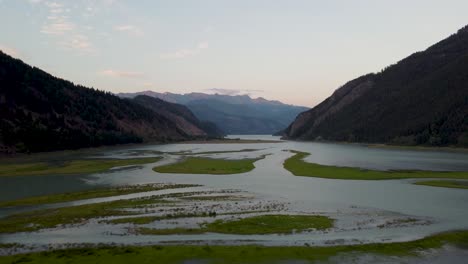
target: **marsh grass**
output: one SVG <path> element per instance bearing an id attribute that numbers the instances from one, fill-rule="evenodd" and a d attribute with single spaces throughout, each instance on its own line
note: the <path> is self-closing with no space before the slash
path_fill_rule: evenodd
<path id="1" fill-rule="evenodd" d="M 255 168 L 254 163 L 259 160 L 264 158 L 266 156 L 262 156 L 262 157 L 255 159 L 230 160 L 218 159 L 205 158 L 197 157 L 190 157 L 180 162 L 172 164 L 156 167 L 152 169 L 159 173 L 168 173 L 191 174 L 235 174 L 249 172 Z"/>
<path id="2" fill-rule="evenodd" d="M 0 233 L 29 232 L 47 228 L 53 228 L 60 225 L 77 224 L 82 223 L 89 219 L 112 216 L 133 215 L 138 214 L 124 209 L 127 208 L 136 208 L 143 205 L 166 203 L 168 202 L 157 196 L 148 197 L 99 203 L 88 204 L 69 207 L 45 209 L 38 210 L 15 214 L 0 219 Z"/>
<path id="3" fill-rule="evenodd" d="M 296 151 L 290 151 L 295 154 L 295 155 L 285 160 L 284 164 L 284 168 L 291 172 L 294 176 L 304 176 L 324 178 L 350 180 L 383 180 L 394 179 L 417 178 L 441 178 L 464 179 L 468 179 L 468 172 L 447 172 L 410 170 L 406 171 L 401 170 L 385 171 L 371 170 L 348 167 L 343 167 L 324 165 L 306 162 L 303 159 L 309 155 L 309 153 Z"/>
<path id="4" fill-rule="evenodd" d="M 186 229 L 182 228 L 164 229 L 139 228 L 137 232 L 141 234 L 150 234 L 154 235 L 169 234 L 181 234 L 206 233 L 210 232 L 214 233 L 237 234 L 243 235 L 256 234 L 289 234 L 295 232 L 302 232 L 309 229 L 324 230 L 333 227 L 334 220 L 325 216 L 295 215 L 259 215 L 240 219 L 227 221 L 223 220 L 217 220 L 211 223 L 204 224 L 198 229 Z"/>
<path id="5" fill-rule="evenodd" d="M 42 204 L 46 204 L 66 202 L 87 199 L 108 197 L 136 193 L 171 189 L 195 187 L 200 185 L 184 184 L 147 184 L 145 185 L 124 186 L 120 187 L 104 188 L 75 192 L 37 196 L 30 197 L 11 201 L 0 202 L 0 208 L 4 207 L 21 206 L 26 206 Z"/>
<path id="6" fill-rule="evenodd" d="M 290 246 L 279 246 L 271 247 L 250 245 L 238 246 L 149 246 L 139 247 L 135 246 L 117 247 L 78 248 L 8 256 L 0 256 L 0 263 L 18 263 L 22 262 L 55 264 L 70 263 L 111 263 L 115 264 L 134 263 L 163 263 L 167 264 L 184 263 L 188 261 L 206 263 L 276 263 L 300 261 L 314 262 L 325 261 L 332 257 L 342 254 L 373 254 L 391 256 L 416 256 L 422 251 L 426 250 L 437 249 L 447 244 L 453 245 L 464 249 L 468 248 L 468 231 L 455 231 L 435 235 L 425 238 L 408 242 L 363 244 L 346 246 L 332 246 L 320 247 L 300 246 L 296 247 Z"/>
<path id="7" fill-rule="evenodd" d="M 422 181 L 416 182 L 413 184 L 418 185 L 422 185 L 436 187 L 454 188 L 459 189 L 468 189 L 468 182 L 466 181 L 457 181 L 439 180 L 434 180 L 430 181 Z"/>
<path id="8" fill-rule="evenodd" d="M 116 167 L 132 165 L 138 165 L 157 162 L 162 158 L 160 157 L 152 157 L 150 158 L 117 159 L 91 159 L 75 160 L 56 162 L 37 162 L 15 163 L 0 163 L 0 176 L 23 176 L 40 175 L 85 174 L 96 173 L 106 171 L 112 168 Z"/>

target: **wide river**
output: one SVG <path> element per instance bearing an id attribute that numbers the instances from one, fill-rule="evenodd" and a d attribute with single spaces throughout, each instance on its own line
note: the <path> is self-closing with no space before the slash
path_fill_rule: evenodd
<path id="1" fill-rule="evenodd" d="M 233 153 L 205 154 L 201 156 L 231 159 L 258 157 L 265 154 L 271 154 L 255 163 L 255 169 L 248 173 L 225 175 L 162 174 L 152 171 L 153 166 L 174 162 L 181 158 L 176 155 L 164 154 L 164 159 L 156 163 L 103 173 L 87 175 L 73 175 L 6 177 L 0 177 L 0 200 L 9 200 L 23 197 L 80 190 L 105 186 L 168 182 L 173 183 L 200 184 L 209 189 L 234 189 L 249 193 L 260 199 L 288 204 L 288 212 L 318 213 L 328 215 L 336 219 L 337 229 L 331 232 L 327 232 L 286 235 L 256 235 L 250 236 L 211 234 L 193 235 L 151 236 L 134 235 L 116 236 L 109 227 L 96 224 L 83 227 L 73 227 L 56 230 L 8 235 L 0 235 L 0 242 L 14 242 L 35 244 L 96 242 L 145 243 L 193 241 L 238 241 L 246 241 L 265 244 L 297 245 L 305 242 L 316 244 L 401 241 L 416 239 L 438 232 L 459 229 L 468 229 L 468 190 L 420 186 L 412 184 L 415 180 L 383 180 L 375 181 L 326 179 L 294 176 L 282 167 L 283 161 L 294 154 L 283 150 L 298 150 L 312 153 L 306 161 L 322 164 L 384 170 L 409 169 L 451 171 L 468 171 L 468 152 L 458 151 L 414 150 L 391 148 L 379 148 L 360 145 L 283 141 L 279 143 L 233 144 L 186 144 L 144 145 L 100 150 L 92 155 L 99 157 L 135 157 L 136 152 L 139 156 L 160 156 L 149 151 L 171 152 L 188 151 L 196 152 L 253 149 L 258 150 Z M 280 138 L 269 136 L 229 136 L 233 138 L 276 140 Z M 25 209 L 21 208 L 0 209 L 0 217 Z M 414 225 L 390 221 L 403 218 L 417 220 Z"/>

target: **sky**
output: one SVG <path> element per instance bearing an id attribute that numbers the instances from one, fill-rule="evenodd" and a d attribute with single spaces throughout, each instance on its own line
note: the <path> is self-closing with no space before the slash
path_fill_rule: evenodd
<path id="1" fill-rule="evenodd" d="M 468 23 L 468 0 L 390 0 L 327 0 L 164 0 L 0 0 L 0 49 L 9 54 L 59 77 L 87 86 L 116 93 L 148 90 L 177 93 L 202 92 L 206 93 L 243 94 L 311 107 L 319 103 L 348 81 L 371 72 L 377 72 L 413 53 L 422 50 L 454 33 Z"/>

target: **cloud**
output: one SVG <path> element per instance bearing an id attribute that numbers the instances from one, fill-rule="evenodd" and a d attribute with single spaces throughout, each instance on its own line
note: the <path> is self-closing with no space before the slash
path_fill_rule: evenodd
<path id="1" fill-rule="evenodd" d="M 233 89 L 215 88 L 209 88 L 211 89 L 206 89 L 206 91 L 218 94 L 225 95 L 232 95 L 230 96 L 237 95 L 249 95 L 255 93 L 261 93 L 265 92 L 263 90 L 245 89 L 244 90 L 238 89 Z"/>
<path id="2" fill-rule="evenodd" d="M 87 30 L 87 26 L 80 29 L 76 24 L 72 22 L 70 18 L 67 14 L 71 12 L 71 9 L 67 8 L 62 2 L 58 2 L 37 0 L 28 0 L 35 3 L 43 3 L 46 8 L 48 8 L 49 13 L 44 24 L 42 26 L 40 32 L 47 35 L 55 36 L 58 45 L 66 49 L 73 50 L 83 53 L 92 53 L 96 51 L 88 37 L 82 33 Z"/>
<path id="3" fill-rule="evenodd" d="M 124 71 L 120 71 L 108 69 L 100 72 L 98 73 L 101 75 L 112 77 L 129 78 L 139 78 L 144 77 L 144 74 L 142 72 Z"/>
<path id="4" fill-rule="evenodd" d="M 120 25 L 122 26 L 118 26 L 114 27 L 114 31 L 124 32 L 135 36 L 143 36 L 144 34 L 143 30 L 142 30 L 139 28 L 132 25 Z"/>
<path id="5" fill-rule="evenodd" d="M 42 2 L 42 0 L 30 0 L 28 1 L 32 4 L 37 4 Z"/>
<path id="6" fill-rule="evenodd" d="M 73 35 L 69 38 L 59 43 L 65 48 L 87 52 L 93 52 L 95 51 L 92 45 L 87 36 L 78 34 L 74 34 L 76 35 Z"/>
<path id="7" fill-rule="evenodd" d="M 192 56 L 200 53 L 203 49 L 208 49 L 209 45 L 209 43 L 205 41 L 206 42 L 200 42 L 195 48 L 189 49 L 180 49 L 176 51 L 167 53 L 164 53 L 160 54 L 160 58 L 167 59 L 180 59 Z"/>
<path id="8" fill-rule="evenodd" d="M 3 46 L 5 45 L 0 45 L 0 50 L 9 55 L 13 57 L 17 58 L 21 56 L 20 52 L 16 49 L 11 47 Z"/>
<path id="9" fill-rule="evenodd" d="M 70 22 L 65 20 L 63 17 L 61 18 L 50 16 L 49 15 L 49 20 L 52 20 L 56 22 L 49 23 L 44 25 L 41 30 L 41 33 L 48 34 L 59 35 L 63 35 L 67 32 L 74 30 L 75 26 L 74 24 Z"/>

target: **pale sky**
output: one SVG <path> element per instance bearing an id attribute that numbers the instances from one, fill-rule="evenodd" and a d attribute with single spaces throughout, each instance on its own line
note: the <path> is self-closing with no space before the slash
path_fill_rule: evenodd
<path id="1" fill-rule="evenodd" d="M 0 49 L 50 73 L 78 84 L 113 92 L 133 92 L 147 90 L 178 93 L 201 92 L 221 92 L 233 94 L 249 94 L 299 105 L 314 106 L 346 82 L 369 72 L 375 72 L 417 51 L 422 50 L 454 33 L 468 23 L 468 0 L 388 0 L 345 0 L 229 0 L 94 0 L 0 0 Z"/>

